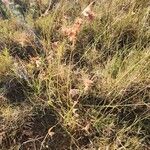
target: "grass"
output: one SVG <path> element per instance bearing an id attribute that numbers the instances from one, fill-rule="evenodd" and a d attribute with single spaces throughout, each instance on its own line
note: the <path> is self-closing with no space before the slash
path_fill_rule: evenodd
<path id="1" fill-rule="evenodd" d="M 22 25 L 18 23 L 16 18 L 12 17 L 10 19 L 0 20 L 0 98 L 1 102 L 0 111 L 0 148 L 3 150 L 17 150 L 21 149 L 42 150 L 69 150 L 73 149 L 90 150 L 94 149 L 111 150 L 148 150 L 150 145 L 150 23 L 150 9 L 148 0 L 125 0 L 97 1 L 90 11 L 92 16 L 85 16 L 81 13 L 90 3 L 90 1 L 64 1 L 62 0 L 49 10 L 48 14 L 44 14 L 47 7 L 47 1 L 39 2 L 37 12 L 33 18 L 29 6 L 29 2 L 25 1 L 21 5 L 25 6 L 25 17 L 30 27 L 36 34 L 32 33 Z"/>

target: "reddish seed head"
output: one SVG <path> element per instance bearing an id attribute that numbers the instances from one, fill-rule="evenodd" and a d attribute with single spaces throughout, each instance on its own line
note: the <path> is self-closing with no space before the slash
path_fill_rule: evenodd
<path id="1" fill-rule="evenodd" d="M 92 10 L 92 7 L 95 2 L 94 1 L 92 2 L 83 10 L 82 15 L 86 17 L 87 19 L 91 21 L 95 18 L 95 14 Z"/>
<path id="2" fill-rule="evenodd" d="M 2 2 L 6 5 L 10 4 L 9 3 L 9 0 L 2 0 Z"/>

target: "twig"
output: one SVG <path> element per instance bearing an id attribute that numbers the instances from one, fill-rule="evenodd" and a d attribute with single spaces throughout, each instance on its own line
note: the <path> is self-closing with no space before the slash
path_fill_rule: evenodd
<path id="1" fill-rule="evenodd" d="M 28 140 L 22 143 L 21 146 L 22 146 L 28 143 L 37 141 L 43 138 L 43 136 L 38 138 Z"/>

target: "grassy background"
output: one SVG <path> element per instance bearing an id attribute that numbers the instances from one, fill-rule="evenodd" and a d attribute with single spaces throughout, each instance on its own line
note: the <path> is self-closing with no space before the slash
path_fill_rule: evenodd
<path id="1" fill-rule="evenodd" d="M 25 17 L 31 29 L 34 29 L 36 36 L 25 30 L 23 26 L 17 22 L 17 18 L 12 17 L 6 20 L 0 20 L 0 98 L 1 102 L 0 111 L 0 145 L 2 150 L 25 150 L 29 149 L 34 150 L 69 150 L 74 149 L 93 150 L 148 150 L 150 146 L 150 6 L 149 0 L 105 0 L 97 1 L 92 10 L 96 15 L 93 21 L 88 21 L 81 13 L 90 2 L 86 0 L 78 1 L 66 1 L 62 0 L 50 9 L 47 15 L 42 16 L 47 8 L 47 1 L 38 1 L 34 13 L 29 7 L 29 1 L 25 1 L 20 5 L 24 6 Z M 82 26 L 73 45 L 62 32 L 62 27 L 68 28 L 73 25 L 77 17 L 81 17 L 83 21 Z M 37 38 L 41 45 L 37 44 Z"/>

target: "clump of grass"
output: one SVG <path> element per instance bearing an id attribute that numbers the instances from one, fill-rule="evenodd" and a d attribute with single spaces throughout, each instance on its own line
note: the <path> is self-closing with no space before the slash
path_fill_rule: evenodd
<path id="1" fill-rule="evenodd" d="M 3 149 L 21 148 L 28 149 L 110 149 L 148 149 L 150 142 L 149 138 L 150 132 L 149 128 L 150 118 L 150 112 L 149 108 L 150 102 L 150 73 L 149 16 L 149 0 L 142 1 L 136 0 L 127 1 L 117 0 L 96 2 L 86 1 L 62 1 L 56 4 L 54 8 L 46 10 L 46 0 L 37 5 L 40 9 L 37 13 L 37 17 L 32 19 L 30 15 L 30 11 L 26 11 L 26 19 L 28 23 L 36 33 L 36 37 L 32 36 L 28 32 L 24 32 L 24 28 L 19 26 L 13 19 L 7 20 L 0 20 L 0 33 L 1 37 L 0 56 L 0 98 L 2 102 L 0 113 L 2 119 L 1 126 L 0 142 Z M 36 42 L 36 38 L 40 43 L 41 47 L 37 47 Z M 30 3 L 25 2 L 27 6 Z M 29 10 L 29 5 L 26 9 Z M 46 11 L 45 15 L 42 14 Z"/>
<path id="2" fill-rule="evenodd" d="M 10 55 L 7 49 L 5 49 L 1 52 L 0 57 L 0 82 L 5 78 L 8 76 L 10 76 L 11 72 L 11 70 L 13 63 L 13 59 Z"/>

